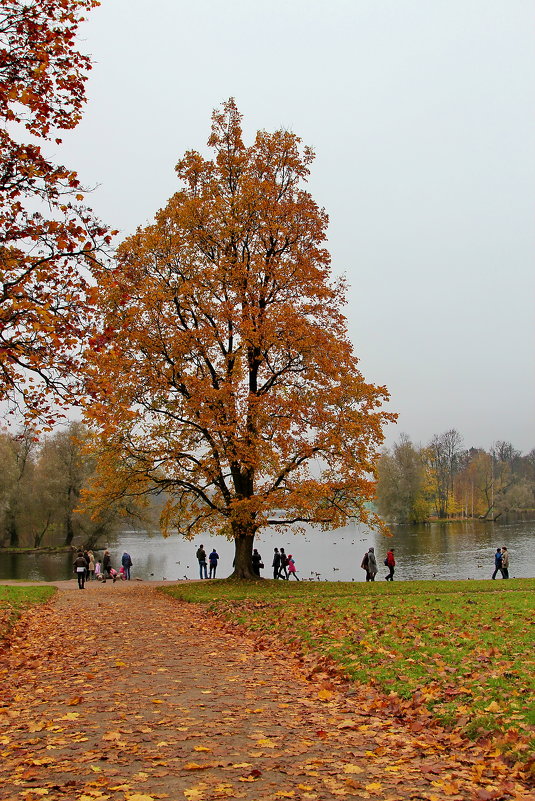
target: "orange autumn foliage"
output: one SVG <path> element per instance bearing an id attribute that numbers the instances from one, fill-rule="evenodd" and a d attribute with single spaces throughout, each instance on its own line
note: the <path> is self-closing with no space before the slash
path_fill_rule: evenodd
<path id="1" fill-rule="evenodd" d="M 329 254 L 325 247 L 327 216 L 303 187 L 314 155 L 292 132 L 258 133 L 252 146 L 243 144 L 240 115 L 232 99 L 214 114 L 209 145 L 216 154 L 211 161 L 191 150 L 175 168 L 183 185 L 152 223 L 121 243 L 114 272 L 101 272 L 96 302 L 102 318 L 88 357 L 88 387 L 91 397 L 85 412 L 104 448 L 100 456 L 101 479 L 92 500 L 164 490 L 168 498 L 161 525 L 190 537 L 206 531 L 223 533 L 236 541 L 236 576 L 249 577 L 253 535 L 263 526 L 310 522 L 329 530 L 355 518 L 374 522 L 364 503 L 373 497 L 376 451 L 383 439 L 382 426 L 395 416 L 379 409 L 388 395 L 385 388 L 366 383 L 357 367 L 342 311 L 345 300 L 344 282 L 331 280 Z"/>
<path id="2" fill-rule="evenodd" d="M 75 38 L 82 13 L 99 4 L 92 0 L 0 0 L 0 220 L 0 399 L 23 411 L 27 419 L 39 418 L 50 423 L 55 414 L 51 400 L 71 399 L 76 384 L 75 377 L 88 308 L 87 268 L 109 238 L 106 230 L 80 202 L 84 199 L 76 173 L 51 161 L 36 142 L 54 141 L 55 149 L 61 142 L 56 132 L 75 127 L 80 119 L 89 59 L 77 51 Z"/>

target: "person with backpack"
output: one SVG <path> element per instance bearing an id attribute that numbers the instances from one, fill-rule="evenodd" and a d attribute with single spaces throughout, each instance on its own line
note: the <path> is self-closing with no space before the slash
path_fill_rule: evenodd
<path id="1" fill-rule="evenodd" d="M 366 560 L 366 567 L 364 568 L 366 571 L 366 581 L 375 581 L 375 576 L 377 573 L 377 564 L 373 546 L 372 548 L 371 546 L 368 551 L 365 555 L 361 567 L 364 565 L 364 561 Z"/>
<path id="2" fill-rule="evenodd" d="M 209 579 L 216 578 L 216 572 L 219 558 L 218 554 L 214 548 L 209 555 Z"/>
<path id="3" fill-rule="evenodd" d="M 366 572 L 366 581 L 370 580 L 369 579 L 368 572 L 368 552 L 366 552 L 363 557 L 361 563 L 360 567 Z"/>
<path id="4" fill-rule="evenodd" d="M 130 569 L 133 565 L 130 555 L 126 552 L 124 552 L 121 560 L 121 564 L 124 569 L 125 576 L 128 581 L 131 577 L 130 574 Z"/>
<path id="5" fill-rule="evenodd" d="M 199 563 L 200 579 L 208 579 L 206 556 L 206 552 L 202 543 L 198 549 L 197 548 L 196 556 Z"/>
<path id="6" fill-rule="evenodd" d="M 280 550 L 280 567 L 278 577 L 283 579 L 288 580 L 288 570 L 287 572 L 288 558 L 285 553 L 285 549 L 281 547 Z"/>
<path id="7" fill-rule="evenodd" d="M 387 553 L 384 563 L 389 569 L 389 574 L 384 578 L 393 582 L 394 570 L 396 564 L 394 554 L 394 550 L 392 547 Z"/>
<path id="8" fill-rule="evenodd" d="M 293 555 L 288 555 L 288 579 L 293 576 L 297 581 L 301 580 L 297 577 L 296 573 L 296 569 L 295 562 L 292 556 Z"/>

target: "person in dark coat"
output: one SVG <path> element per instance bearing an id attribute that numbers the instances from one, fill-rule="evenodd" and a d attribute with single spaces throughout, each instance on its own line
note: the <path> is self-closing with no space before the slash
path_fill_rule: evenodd
<path id="1" fill-rule="evenodd" d="M 125 551 L 122 556 L 121 563 L 124 569 L 124 573 L 127 580 L 130 580 L 131 576 L 130 574 L 130 570 L 133 565 L 130 555 Z"/>
<path id="2" fill-rule="evenodd" d="M 285 552 L 285 549 L 281 547 L 280 550 L 280 567 L 278 576 L 283 579 L 288 580 L 288 573 L 287 568 L 288 562 L 288 558 Z"/>
<path id="3" fill-rule="evenodd" d="M 78 551 L 77 557 L 74 561 L 73 566 L 75 572 L 77 576 L 79 589 L 85 589 L 85 580 L 86 576 L 87 562 L 82 551 Z"/>
<path id="4" fill-rule="evenodd" d="M 274 555 L 272 564 L 273 570 L 273 579 L 279 579 L 280 561 L 281 563 L 279 549 L 275 547 L 274 550 Z"/>
<path id="5" fill-rule="evenodd" d="M 107 576 L 108 578 L 112 577 L 110 571 L 112 566 L 111 563 L 111 558 L 109 550 L 105 550 L 103 556 L 102 567 L 102 571 L 105 579 Z"/>
<path id="6" fill-rule="evenodd" d="M 263 568 L 262 559 L 261 555 L 259 554 L 257 549 L 255 548 L 252 554 L 252 569 L 255 574 L 260 577 L 260 569 Z"/>
<path id="7" fill-rule="evenodd" d="M 214 548 L 209 555 L 209 578 L 216 578 L 216 573 L 219 557 L 217 552 Z"/>
<path id="8" fill-rule="evenodd" d="M 208 577 L 207 569 L 206 552 L 202 543 L 198 549 L 197 548 L 196 556 L 199 563 L 200 579 L 207 579 Z"/>
<path id="9" fill-rule="evenodd" d="M 500 572 L 503 579 L 502 556 L 502 552 L 501 548 L 497 548 L 496 552 L 494 556 L 495 564 L 495 568 L 492 577 L 493 581 L 495 579 L 498 572 Z"/>

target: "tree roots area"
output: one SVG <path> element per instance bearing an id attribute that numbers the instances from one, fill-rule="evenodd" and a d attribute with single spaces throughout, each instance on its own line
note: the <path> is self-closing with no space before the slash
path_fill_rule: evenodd
<path id="1" fill-rule="evenodd" d="M 226 629 L 202 607 L 174 600 L 145 585 L 134 583 L 91 583 L 81 592 L 73 582 L 63 582 L 52 602 L 26 612 L 1 647 L 0 660 L 0 798 L 27 801 L 65 799 L 127 801 L 241 799 L 331 799 L 345 797 L 398 801 L 406 799 L 482 801 L 535 798 L 518 772 L 482 746 L 416 720 L 403 720 L 386 706 L 382 712 L 369 708 L 369 688 L 327 681 L 319 674 L 307 676 L 301 663 L 285 650 L 284 642 L 267 649 L 238 629 Z"/>

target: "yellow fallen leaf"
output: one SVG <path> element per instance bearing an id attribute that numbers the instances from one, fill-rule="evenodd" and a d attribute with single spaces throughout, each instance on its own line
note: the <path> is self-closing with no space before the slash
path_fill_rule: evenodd
<path id="1" fill-rule="evenodd" d="M 204 766 L 194 762 L 189 762 L 191 763 L 186 763 L 183 767 L 183 769 L 192 771 L 197 770 L 201 770 L 208 767 L 209 766 Z"/>
<path id="2" fill-rule="evenodd" d="M 195 746 L 194 749 L 194 751 L 199 752 L 211 752 L 212 750 L 213 749 L 202 746 Z"/>
<path id="3" fill-rule="evenodd" d="M 127 666 L 125 662 L 121 660 L 116 660 L 115 664 L 116 664 L 117 667 L 125 667 Z"/>
<path id="4" fill-rule="evenodd" d="M 59 720 L 73 720 L 77 719 L 80 715 L 80 713 L 76 712 L 70 712 L 65 715 L 59 718 Z"/>
<path id="5" fill-rule="evenodd" d="M 264 747 L 273 748 L 275 747 L 275 743 L 271 740 L 268 738 L 264 738 L 256 741 L 258 746 L 259 745 L 260 745 Z"/>
<path id="6" fill-rule="evenodd" d="M 0 744 L 5 745 L 9 744 L 10 740 L 10 738 L 6 736 L 1 736 L 0 739 Z"/>
<path id="7" fill-rule="evenodd" d="M 98 766 L 92 765 L 90 767 L 92 771 L 96 773 L 100 773 L 102 769 Z"/>
<path id="8" fill-rule="evenodd" d="M 136 794 L 130 795 L 126 797 L 128 801 L 155 801 L 153 796 L 145 794 L 141 794 L 137 793 Z"/>
<path id="9" fill-rule="evenodd" d="M 278 797 L 289 798 L 290 798 L 294 797 L 295 793 L 294 791 L 280 791 L 274 794 Z"/>
<path id="10" fill-rule="evenodd" d="M 344 766 L 343 772 L 347 774 L 358 774 L 364 772 L 363 768 L 360 767 L 356 765 L 352 765 L 350 764 Z"/>
<path id="11" fill-rule="evenodd" d="M 121 739 L 121 733 L 116 731 L 110 731 L 103 735 L 102 739 L 106 741 L 116 741 Z"/>
<path id="12" fill-rule="evenodd" d="M 310 791 L 314 788 L 311 786 L 302 784 L 298 784 L 298 789 L 305 791 Z"/>
<path id="13" fill-rule="evenodd" d="M 379 782 L 373 782 L 365 786 L 366 791 L 371 792 L 378 792 L 382 790 L 382 784 Z"/>
<path id="14" fill-rule="evenodd" d="M 184 796 L 191 801 L 197 801 L 204 797 L 204 792 L 196 788 L 192 788 L 190 789 L 184 790 Z"/>
<path id="15" fill-rule="evenodd" d="M 163 702 L 162 700 L 156 699 L 152 699 L 152 703 L 158 704 L 162 704 Z"/>
<path id="16" fill-rule="evenodd" d="M 502 710 L 501 709 L 498 704 L 494 701 L 492 701 L 485 709 L 485 711 L 493 713 L 498 713 Z"/>
<path id="17" fill-rule="evenodd" d="M 333 696 L 333 692 L 329 690 L 325 689 L 323 689 L 318 692 L 318 698 L 321 700 L 330 700 Z"/>

